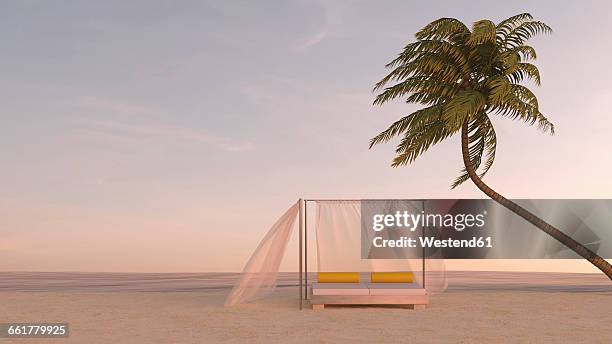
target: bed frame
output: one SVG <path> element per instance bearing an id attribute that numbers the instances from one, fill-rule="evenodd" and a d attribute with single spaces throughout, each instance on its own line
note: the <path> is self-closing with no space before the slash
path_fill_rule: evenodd
<path id="1" fill-rule="evenodd" d="M 315 296 L 311 299 L 312 309 L 315 310 L 323 310 L 326 305 L 389 305 L 408 306 L 412 309 L 418 310 L 419 309 L 425 309 L 428 303 L 427 296 L 421 297 L 391 296 Z"/>
<path id="2" fill-rule="evenodd" d="M 413 284 L 361 283 L 332 284 L 322 283 L 313 283 L 310 289 L 310 300 L 313 310 L 317 310 L 324 309 L 325 305 L 389 305 L 408 306 L 413 309 L 425 309 L 429 302 L 429 297 L 425 289 L 418 287 Z"/>
<path id="3" fill-rule="evenodd" d="M 324 309 L 325 305 L 408 305 L 415 309 L 424 309 L 430 300 L 425 290 L 425 250 L 423 247 L 422 270 L 422 278 L 423 284 L 421 288 L 407 288 L 414 290 L 422 290 L 419 292 L 413 292 L 405 294 L 400 293 L 396 293 L 392 295 L 384 295 L 384 292 L 381 293 L 377 287 L 370 285 L 367 292 L 362 295 L 341 295 L 343 293 L 322 295 L 317 295 L 312 289 L 316 290 L 315 283 L 309 288 L 308 280 L 307 247 L 307 206 L 308 202 L 324 201 L 321 199 L 299 199 L 299 240 L 298 238 L 299 249 L 299 309 L 303 310 L 303 301 L 309 299 L 313 309 Z M 361 199 L 358 201 L 373 200 L 390 201 L 394 199 Z M 424 208 L 424 200 L 416 199 L 409 200 L 423 202 Z M 352 201 L 348 199 L 343 201 Z"/>

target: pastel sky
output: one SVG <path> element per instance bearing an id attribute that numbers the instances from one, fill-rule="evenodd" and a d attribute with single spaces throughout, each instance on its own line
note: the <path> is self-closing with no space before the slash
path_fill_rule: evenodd
<path id="1" fill-rule="evenodd" d="M 497 159 L 486 180 L 501 193 L 511 198 L 612 198 L 612 146 L 611 133 L 612 71 L 610 67 L 612 24 L 608 17 L 612 7 L 607 1 L 591 2 L 435 1 L 177 1 L 3 1 L 0 5 L 0 236 L 0 270 L 65 271 L 238 271 L 269 227 L 298 197 L 316 198 L 478 198 L 484 196 L 469 183 L 453 191 L 448 187 L 462 166 L 457 136 L 434 148 L 410 167 L 395 169 L 389 167 L 393 154 L 393 143 L 368 151 L 368 140 L 396 119 L 416 109 L 400 102 L 383 107 L 372 107 L 372 85 L 385 74 L 384 64 L 395 56 L 419 28 L 438 17 L 453 16 L 467 23 L 486 18 L 496 21 L 526 11 L 552 26 L 555 34 L 533 40 L 544 84 L 536 90 L 542 110 L 556 125 L 557 135 L 551 137 L 523 124 L 500 118 L 494 121 L 499 139 Z M 289 270 L 295 262 L 293 254 L 282 266 Z M 509 268 L 530 268 L 519 264 Z"/>

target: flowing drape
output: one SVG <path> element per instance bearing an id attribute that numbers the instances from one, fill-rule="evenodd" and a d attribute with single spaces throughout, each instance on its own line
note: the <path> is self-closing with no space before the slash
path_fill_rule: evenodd
<path id="1" fill-rule="evenodd" d="M 277 282 L 279 267 L 289 241 L 299 209 L 299 201 L 288 209 L 284 214 L 271 228 L 262 240 L 254 252 L 243 270 L 240 278 L 226 299 L 225 306 L 229 306 L 252 301 L 262 298 L 273 292 L 276 286 Z"/>

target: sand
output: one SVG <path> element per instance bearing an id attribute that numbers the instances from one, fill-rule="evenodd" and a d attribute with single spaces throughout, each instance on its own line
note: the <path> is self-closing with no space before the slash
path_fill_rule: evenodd
<path id="1" fill-rule="evenodd" d="M 440 343 L 495 343 L 499 342 L 534 343 L 612 343 L 612 283 L 598 275 L 522 273 L 460 272 L 451 273 L 449 291 L 432 297 L 430 307 L 425 310 L 372 307 L 333 307 L 320 311 L 298 310 L 293 276 L 284 274 L 280 288 L 271 297 L 256 303 L 227 308 L 221 306 L 236 275 L 230 274 L 56 274 L 0 273 L 0 322 L 53 321 L 70 323 L 71 335 L 66 339 L 15 339 L 11 341 L 0 339 L 0 343 L 238 343 L 250 342 L 273 343 L 366 343 L 381 342 Z"/>

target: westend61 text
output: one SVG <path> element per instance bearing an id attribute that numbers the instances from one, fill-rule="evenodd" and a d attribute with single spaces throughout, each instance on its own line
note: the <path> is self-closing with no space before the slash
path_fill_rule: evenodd
<path id="1" fill-rule="evenodd" d="M 381 237 L 375 237 L 373 240 L 374 247 L 381 248 L 387 247 L 392 248 L 414 248 L 418 247 L 433 248 L 485 248 L 483 247 L 489 248 L 493 247 L 491 237 L 473 237 L 470 239 L 454 239 L 450 238 L 446 239 L 437 239 L 434 237 L 418 237 L 418 239 L 403 236 L 398 239 L 384 239 Z"/>

